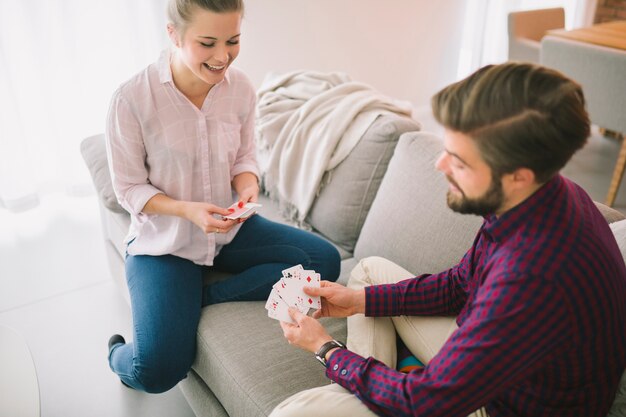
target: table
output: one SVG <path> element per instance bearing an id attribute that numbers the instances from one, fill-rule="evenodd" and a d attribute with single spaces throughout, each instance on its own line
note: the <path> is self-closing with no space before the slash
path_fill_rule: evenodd
<path id="1" fill-rule="evenodd" d="M 626 21 L 615 21 L 572 30 L 550 30 L 542 40 L 540 60 L 542 64 L 559 70 L 581 84 L 586 98 L 588 112 L 593 123 L 603 128 L 626 134 Z M 624 140 L 619 153 L 606 200 L 606 205 L 613 206 L 626 166 L 626 140 Z"/>
<path id="2" fill-rule="evenodd" d="M 23 417 L 40 417 L 40 401 L 38 380 L 32 356 L 24 338 L 11 328 L 0 325 L 0 416 Z"/>

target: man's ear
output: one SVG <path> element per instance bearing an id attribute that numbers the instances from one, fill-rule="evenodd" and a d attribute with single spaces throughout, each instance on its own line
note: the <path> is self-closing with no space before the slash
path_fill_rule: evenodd
<path id="1" fill-rule="evenodd" d="M 536 186 L 537 185 L 535 181 L 536 178 L 534 173 L 531 169 L 525 168 L 519 168 L 507 175 L 509 181 L 509 185 L 516 189 L 523 189 Z"/>
<path id="2" fill-rule="evenodd" d="M 177 47 L 180 47 L 180 43 L 178 34 L 176 30 L 176 29 L 172 23 L 168 23 L 167 25 L 167 29 L 168 35 L 173 44 Z"/>

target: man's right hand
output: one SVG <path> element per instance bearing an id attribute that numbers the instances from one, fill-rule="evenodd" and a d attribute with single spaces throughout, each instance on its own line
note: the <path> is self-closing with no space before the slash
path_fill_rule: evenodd
<path id="1" fill-rule="evenodd" d="M 347 317 L 356 314 L 365 313 L 365 289 L 353 290 L 334 282 L 326 281 L 320 281 L 320 288 L 312 287 L 304 287 L 304 292 L 309 295 L 314 296 L 320 296 L 322 308 L 313 314 L 313 318 L 330 317 Z"/>

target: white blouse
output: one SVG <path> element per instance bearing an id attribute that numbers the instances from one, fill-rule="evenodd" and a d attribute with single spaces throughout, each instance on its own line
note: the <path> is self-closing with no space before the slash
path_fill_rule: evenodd
<path id="1" fill-rule="evenodd" d="M 143 206 L 156 194 L 163 193 L 176 200 L 211 203 L 226 208 L 237 200 L 230 183 L 236 175 L 247 171 L 259 176 L 254 140 L 255 90 L 248 78 L 238 69 L 229 67 L 224 79 L 210 90 L 200 110 L 194 105 L 174 86 L 170 65 L 170 50 L 165 50 L 157 61 L 120 86 L 113 96 L 107 118 L 106 133 L 107 152 L 114 190 L 119 202 L 131 215 L 131 226 L 124 243 L 132 242 L 128 247 L 128 254 L 164 255 L 172 254 L 202 265 L 211 265 L 221 246 L 230 242 L 238 231 L 240 224 L 225 234 L 205 233 L 193 223 L 180 217 L 142 213 Z"/>

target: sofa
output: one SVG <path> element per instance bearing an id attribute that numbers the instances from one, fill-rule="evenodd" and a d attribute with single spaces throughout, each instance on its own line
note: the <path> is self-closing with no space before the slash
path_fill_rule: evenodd
<path id="1" fill-rule="evenodd" d="M 321 190 L 307 219 L 312 231 L 319 234 L 337 246 L 342 256 L 340 282 L 345 284 L 352 269 L 360 259 L 374 255 L 388 258 L 416 274 L 439 271 L 456 264 L 470 246 L 483 219 L 454 213 L 446 207 L 446 180 L 433 167 L 443 148 L 442 140 L 436 136 L 419 130 L 419 124 L 396 116 L 382 116 L 373 123 L 350 155 L 332 174 L 332 180 Z M 250 417 L 268 415 L 277 404 L 296 392 L 329 383 L 319 362 L 310 354 L 289 345 L 284 338 L 278 322 L 267 317 L 263 301 L 216 304 L 203 309 L 197 336 L 197 356 L 189 375 L 178 384 L 197 417 L 233 416 Z M 81 147 L 84 158 L 92 174 L 101 205 L 103 227 L 111 273 L 126 297 L 122 241 L 129 223 L 129 216 L 117 204 L 111 189 L 102 134 L 84 140 Z M 619 212 L 599 204 L 619 243 L 622 254 L 626 257 L 626 220 Z M 340 340 L 346 340 L 346 319 L 321 319 L 330 334 Z M 277 204 L 263 197 L 260 214 L 273 220 L 282 221 Z M 219 273 L 209 272 L 205 280 L 225 279 Z M 626 412 L 626 402 L 616 405 L 622 412 Z"/>

